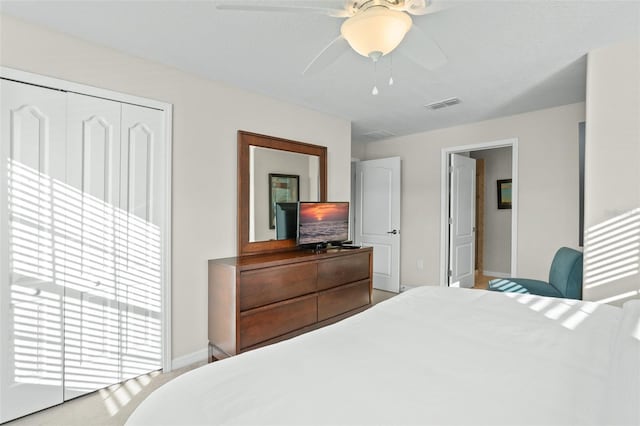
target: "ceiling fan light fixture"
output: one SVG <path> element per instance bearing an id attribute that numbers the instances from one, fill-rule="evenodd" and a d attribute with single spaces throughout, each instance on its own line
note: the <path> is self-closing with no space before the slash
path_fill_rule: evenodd
<path id="1" fill-rule="evenodd" d="M 351 17 L 344 21 L 341 27 L 341 34 L 355 51 L 364 57 L 383 56 L 394 50 L 402 41 L 404 37 L 411 27 L 412 21 L 409 15 L 401 11 L 392 10 L 385 7 L 371 7 Z"/>

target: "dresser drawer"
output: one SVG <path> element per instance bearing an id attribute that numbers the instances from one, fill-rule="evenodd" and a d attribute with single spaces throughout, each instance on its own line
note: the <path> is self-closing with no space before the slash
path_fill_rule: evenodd
<path id="1" fill-rule="evenodd" d="M 315 292 L 317 287 L 317 265 L 313 263 L 305 263 L 241 272 L 240 277 L 240 289 L 239 294 L 241 311 L 296 297 Z"/>
<path id="2" fill-rule="evenodd" d="M 318 264 L 318 290 L 321 290 L 369 278 L 369 251 L 352 255 L 344 256 L 339 258 L 323 261 Z"/>
<path id="3" fill-rule="evenodd" d="M 239 332 L 240 338 L 240 348 L 243 349 L 269 339 L 276 337 L 317 322 L 317 296 L 314 294 L 271 305 L 244 312 L 240 314 L 240 328 Z"/>
<path id="4" fill-rule="evenodd" d="M 369 289 L 370 287 L 370 280 L 365 280 L 324 291 L 318 294 L 318 322 L 346 312 L 366 305 L 370 303 Z"/>

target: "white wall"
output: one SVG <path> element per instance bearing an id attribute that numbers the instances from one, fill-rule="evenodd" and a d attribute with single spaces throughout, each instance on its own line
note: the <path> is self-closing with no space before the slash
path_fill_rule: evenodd
<path id="1" fill-rule="evenodd" d="M 173 230 L 172 297 L 173 359 L 202 351 L 207 346 L 207 259 L 236 255 L 237 186 L 236 177 L 237 129 L 311 143 L 328 147 L 328 199 L 349 200 L 350 186 L 344 184 L 350 180 L 350 125 L 348 121 L 194 76 L 173 68 L 141 59 L 20 21 L 0 14 L 0 65 L 98 87 L 172 103 L 174 107 L 173 140 Z"/>
<path id="2" fill-rule="evenodd" d="M 352 142 L 352 159 L 354 159 L 361 160 L 365 158 L 366 148 L 366 143 L 362 142 Z"/>
<path id="3" fill-rule="evenodd" d="M 477 159 L 485 159 L 484 214 L 483 270 L 486 276 L 509 276 L 511 269 L 511 241 L 512 235 L 511 231 L 512 221 L 512 209 L 497 209 L 497 180 L 512 178 L 512 148 L 508 147 L 498 148 L 471 152 L 471 157 Z"/>
<path id="4" fill-rule="evenodd" d="M 588 300 L 605 301 L 614 301 L 619 304 L 631 298 L 640 298 L 640 278 L 638 246 L 640 239 L 640 43 L 635 41 L 596 50 L 588 55 L 585 160 L 585 279 L 584 298 Z"/>
<path id="5" fill-rule="evenodd" d="M 517 276 L 545 279 L 555 251 L 561 246 L 577 247 L 578 240 L 578 123 L 585 118 L 584 103 L 579 103 L 492 120 L 369 143 L 366 147 L 366 159 L 400 156 L 402 160 L 402 207 L 401 282 L 406 285 L 439 285 L 440 243 L 440 165 L 442 148 L 515 138 L 519 139 L 519 205 L 517 263 Z M 417 269 L 417 259 L 424 259 L 424 270 Z"/>

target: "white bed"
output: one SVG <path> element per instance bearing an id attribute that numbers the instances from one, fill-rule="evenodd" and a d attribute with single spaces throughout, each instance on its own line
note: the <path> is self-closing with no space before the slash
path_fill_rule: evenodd
<path id="1" fill-rule="evenodd" d="M 351 318 L 296 338 L 201 367 L 179 377 L 158 389 L 145 400 L 129 418 L 127 425 L 280 424 L 430 424 L 541 425 L 640 424 L 640 301 L 628 302 L 623 309 L 591 303 L 526 295 L 437 287 L 420 287 L 404 293 Z"/>

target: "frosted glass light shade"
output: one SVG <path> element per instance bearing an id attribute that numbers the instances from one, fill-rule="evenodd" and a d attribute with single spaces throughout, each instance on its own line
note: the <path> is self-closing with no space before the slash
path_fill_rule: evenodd
<path id="1" fill-rule="evenodd" d="M 356 52 L 366 57 L 370 57 L 372 53 L 379 52 L 378 56 L 385 55 L 395 49 L 400 43 L 412 25 L 412 21 L 408 14 L 400 11 L 391 10 L 383 7 L 372 7 L 345 20 L 341 27 L 341 34 Z"/>

